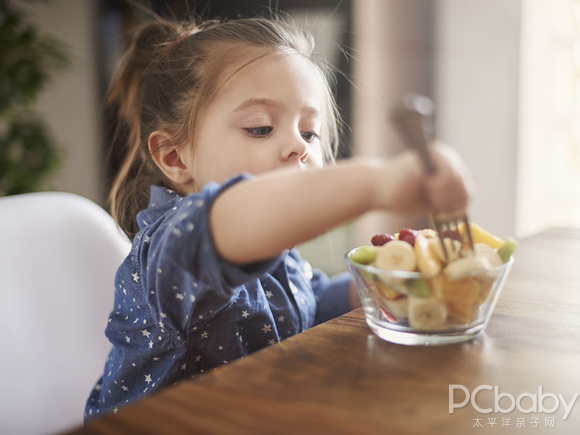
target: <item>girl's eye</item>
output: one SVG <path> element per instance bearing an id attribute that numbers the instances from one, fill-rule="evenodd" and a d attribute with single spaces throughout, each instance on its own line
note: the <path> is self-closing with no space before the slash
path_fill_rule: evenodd
<path id="1" fill-rule="evenodd" d="M 302 136 L 307 142 L 311 142 L 315 139 L 320 137 L 315 133 L 311 132 L 304 132 L 303 131 Z"/>
<path id="2" fill-rule="evenodd" d="M 273 131 L 273 127 L 267 126 L 261 126 L 263 127 L 249 128 L 244 129 L 253 136 L 258 138 L 267 136 Z"/>

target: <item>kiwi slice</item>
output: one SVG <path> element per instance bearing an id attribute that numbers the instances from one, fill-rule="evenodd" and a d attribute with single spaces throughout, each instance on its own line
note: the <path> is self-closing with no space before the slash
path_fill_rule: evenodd
<path id="1" fill-rule="evenodd" d="M 370 264 L 375 261 L 377 254 L 377 248 L 373 246 L 363 246 L 353 251 L 349 254 L 349 258 L 354 262 L 366 265 Z"/>
<path id="2" fill-rule="evenodd" d="M 517 240 L 512 237 L 508 237 L 502 245 L 498 248 L 497 253 L 501 259 L 504 264 L 508 262 L 511 257 L 517 246 Z"/>
<path id="3" fill-rule="evenodd" d="M 416 297 L 423 298 L 428 298 L 430 295 L 430 291 L 428 283 L 423 279 L 407 279 L 405 282 L 409 294 Z"/>

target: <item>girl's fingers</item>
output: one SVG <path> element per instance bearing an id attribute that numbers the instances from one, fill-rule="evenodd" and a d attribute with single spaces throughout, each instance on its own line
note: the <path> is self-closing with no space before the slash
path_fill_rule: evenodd
<path id="1" fill-rule="evenodd" d="M 438 143 L 429 148 L 437 171 L 434 175 L 426 177 L 425 184 L 427 196 L 432 207 L 437 211 L 446 213 L 450 213 L 465 209 L 468 204 L 470 195 L 473 190 L 473 184 L 469 172 L 457 152 L 452 148 L 444 144 Z"/>

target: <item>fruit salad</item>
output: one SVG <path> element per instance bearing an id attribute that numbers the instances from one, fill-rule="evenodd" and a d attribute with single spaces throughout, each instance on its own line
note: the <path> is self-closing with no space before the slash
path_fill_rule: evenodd
<path id="1" fill-rule="evenodd" d="M 502 240 L 476 224 L 471 223 L 470 227 L 473 243 L 473 251 L 462 242 L 465 238 L 465 226 L 461 223 L 456 231 L 444 233 L 442 241 L 433 229 L 416 230 L 404 229 L 395 234 L 377 234 L 371 240 L 372 245 L 363 246 L 350 252 L 349 259 L 356 264 L 367 266 L 359 269 L 360 277 L 388 321 L 409 326 L 414 329 L 431 330 L 444 329 L 456 325 L 469 325 L 477 319 L 481 305 L 491 302 L 488 297 L 504 264 L 508 263 L 517 245 L 516 240 L 512 237 Z M 443 250 L 442 244 L 446 246 L 447 258 Z M 381 273 L 387 270 L 394 273 Z"/>

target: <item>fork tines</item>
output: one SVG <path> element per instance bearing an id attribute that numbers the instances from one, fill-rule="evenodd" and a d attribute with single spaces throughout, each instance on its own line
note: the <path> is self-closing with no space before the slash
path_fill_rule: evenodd
<path id="1" fill-rule="evenodd" d="M 461 247 L 461 251 L 465 257 L 466 253 L 464 247 L 464 241 L 458 230 L 459 224 L 463 223 L 465 227 L 465 234 L 467 238 L 467 242 L 472 253 L 474 252 L 473 241 L 470 229 L 468 217 L 465 211 L 453 214 L 446 214 L 434 212 L 431 215 L 431 219 L 436 231 L 437 231 L 446 261 L 449 262 L 450 256 L 445 245 L 444 238 L 448 238 L 453 239 L 453 235 L 455 232 L 460 239 Z"/>

